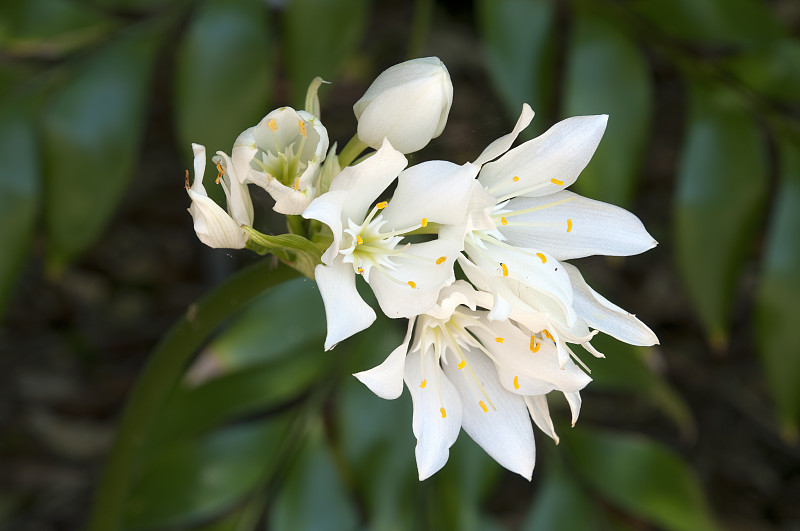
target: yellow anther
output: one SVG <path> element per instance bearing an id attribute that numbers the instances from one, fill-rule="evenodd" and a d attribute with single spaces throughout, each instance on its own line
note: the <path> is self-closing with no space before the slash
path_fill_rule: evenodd
<path id="1" fill-rule="evenodd" d="M 517 182 L 519 181 L 519 177 L 518 176 L 514 176 L 512 179 L 513 182 Z"/>
<path id="2" fill-rule="evenodd" d="M 298 121 L 298 122 L 300 133 L 302 136 L 307 138 L 307 133 L 305 123 L 301 120 Z"/>
<path id="3" fill-rule="evenodd" d="M 483 401 L 479 401 L 479 404 L 481 408 L 482 408 L 485 413 L 488 413 L 488 408 L 484 402 Z"/>
<path id="4" fill-rule="evenodd" d="M 531 337 L 530 346 L 530 350 L 534 353 L 538 351 L 541 345 L 536 343 L 536 337 L 532 335 Z"/>
<path id="5" fill-rule="evenodd" d="M 560 180 L 553 178 L 551 179 L 551 183 L 555 184 L 560 186 L 564 184 L 564 182 Z"/>
<path id="6" fill-rule="evenodd" d="M 190 188 L 189 175 L 189 170 L 186 170 L 185 173 L 185 188 L 188 189 Z M 439 263 L 438 261 L 437 259 L 437 263 Z"/>
<path id="7" fill-rule="evenodd" d="M 496 336 L 495 341 L 500 344 L 504 343 L 504 338 L 502 337 L 497 337 Z"/>
<path id="8" fill-rule="evenodd" d="M 377 204 L 376 207 L 378 210 L 382 210 L 384 208 L 388 205 L 388 202 L 386 201 L 382 201 Z"/>
<path id="9" fill-rule="evenodd" d="M 463 360 L 457 365 L 458 369 L 463 369 L 465 366 L 465 360 Z"/>
<path id="10" fill-rule="evenodd" d="M 297 177 L 293 186 L 293 190 L 296 191 L 298 191 L 299 187 L 299 176 L 298 179 Z"/>
<path id="11" fill-rule="evenodd" d="M 219 184 L 225 172 L 224 170 L 219 162 L 215 163 L 218 173 L 217 178 L 216 176 L 215 184 Z"/>
<path id="12" fill-rule="evenodd" d="M 446 411 L 444 407 L 441 407 L 440 410 L 442 418 L 446 418 Z"/>
<path id="13" fill-rule="evenodd" d="M 273 133 L 274 132 L 278 130 L 278 127 L 274 119 L 270 119 L 267 123 L 267 125 Z"/>
<path id="14" fill-rule="evenodd" d="M 407 283 L 412 289 L 416 289 L 417 287 L 416 283 L 413 281 L 408 281 L 408 283 Z"/>
<path id="15" fill-rule="evenodd" d="M 362 244 L 364 243 L 363 238 L 359 235 L 357 235 L 356 238 L 357 244 Z"/>
<path id="16" fill-rule="evenodd" d="M 509 274 L 507 266 L 503 263 L 500 263 L 503 273 L 503 276 L 508 277 Z"/>
<path id="17" fill-rule="evenodd" d="M 419 387 L 424 389 L 426 387 L 427 381 L 428 380 L 424 379 L 420 382 Z"/>
<path id="18" fill-rule="evenodd" d="M 436 264 L 439 265 L 440 265 L 446 261 L 446 257 L 445 256 L 441 256 L 436 260 Z M 188 169 L 187 171 L 187 184 L 188 182 Z"/>
<path id="19" fill-rule="evenodd" d="M 537 253 L 535 254 L 539 257 L 543 264 L 546 263 L 547 259 L 545 255 L 542 253 Z"/>
<path id="20" fill-rule="evenodd" d="M 364 269 L 361 267 L 359 267 L 357 271 L 359 272 L 357 273 L 363 276 L 364 274 Z"/>
<path id="21" fill-rule="evenodd" d="M 568 219 L 567 222 L 567 231 L 568 233 L 571 232 L 573 225 L 573 223 L 571 219 Z"/>
<path id="22" fill-rule="evenodd" d="M 555 341 L 552 335 L 551 334 L 547 329 L 543 329 L 542 332 L 546 337 L 552 341 Z"/>
<path id="23" fill-rule="evenodd" d="M 514 388 L 518 390 L 520 388 L 519 384 L 519 380 L 518 376 L 515 376 L 513 382 Z"/>
<path id="24" fill-rule="evenodd" d="M 508 222 L 506 217 L 501 217 L 501 224 L 505 226 Z"/>
<path id="25" fill-rule="evenodd" d="M 428 223 L 428 219 L 426 218 L 422 218 L 421 222 L 421 226 L 423 227 L 427 227 Z"/>

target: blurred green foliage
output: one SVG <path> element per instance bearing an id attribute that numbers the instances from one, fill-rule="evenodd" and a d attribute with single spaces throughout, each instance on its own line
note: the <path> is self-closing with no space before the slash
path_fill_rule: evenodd
<path id="1" fill-rule="evenodd" d="M 672 248 L 696 315 L 714 347 L 722 349 L 731 329 L 731 307 L 742 294 L 743 269 L 757 263 L 756 338 L 764 369 L 763 377 L 787 436 L 795 435 L 800 415 L 800 344 L 794 331 L 800 297 L 800 137 L 797 126 L 800 91 L 800 41 L 778 22 L 768 3 L 751 0 L 639 0 L 633 1 L 477 0 L 475 20 L 490 78 L 509 115 L 516 116 L 524 100 L 540 113 L 531 130 L 539 133 L 551 117 L 605 112 L 611 115 L 606 137 L 577 187 L 588 196 L 622 205 L 633 203 L 642 184 L 641 162 L 650 151 L 658 66 L 679 72 L 688 102 L 674 191 Z M 228 151 L 237 134 L 260 119 L 269 104 L 302 103 L 309 80 L 318 75 L 333 81 L 347 62 L 359 60 L 372 6 L 365 0 L 291 0 L 278 10 L 256 0 L 219 1 L 101 0 L 88 5 L 76 0 L 3 1 L 0 12 L 0 240 L 0 314 L 37 235 L 43 235 L 49 269 L 55 272 L 81 257 L 106 230 L 134 176 L 152 97 L 150 85 L 162 53 L 175 61 L 171 97 L 177 144 L 189 160 L 189 141 Z M 258 299 L 203 350 L 192 367 L 159 402 L 136 460 L 121 527 L 139 530 L 191 527 L 208 531 L 245 531 L 269 525 L 273 529 L 504 529 L 484 509 L 485 498 L 498 486 L 499 468 L 462 433 L 445 470 L 421 485 L 416 477 L 408 395 L 390 403 L 375 398 L 348 375 L 377 363 L 401 341 L 396 328 L 386 319 L 331 353 L 321 352 L 325 316 L 314 283 L 294 279 Z M 522 529 L 714 529 L 714 521 L 695 473 L 675 452 L 651 440 L 583 428 L 565 432 L 558 450 L 542 437 L 544 475 L 522 523 Z M 634 396 L 668 416 L 686 434 L 695 424 L 687 404 L 649 362 L 652 352 L 598 338 L 596 345 L 610 357 L 591 363 L 596 389 Z M 280 71 L 286 71 L 289 88 L 279 91 Z M 283 310 L 302 307 L 303 321 Z M 770 167 L 770 152 L 777 156 L 776 172 Z"/>

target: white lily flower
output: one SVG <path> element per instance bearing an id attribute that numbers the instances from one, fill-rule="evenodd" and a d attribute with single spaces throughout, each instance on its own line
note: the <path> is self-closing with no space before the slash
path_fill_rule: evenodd
<path id="1" fill-rule="evenodd" d="M 486 311 L 478 311 L 477 306 L 490 307 L 493 300 L 488 293 L 476 291 L 464 281 L 458 281 L 442 290 L 439 303 L 428 313 L 411 320 L 405 340 L 380 366 L 354 375 L 382 398 L 393 399 L 401 394 L 404 381 L 413 399 L 413 430 L 417 440 L 416 455 L 420 481 L 441 469 L 447 461 L 450 447 L 455 441 L 461 428 L 501 465 L 530 480 L 535 462 L 535 448 L 531 420 L 557 441 L 544 395 L 554 390 L 564 392 L 572 407 L 580 391 L 591 379 L 571 361 L 561 368 L 555 346 L 551 341 L 535 342 L 533 335 L 508 321 L 490 321 Z M 577 410 L 573 407 L 573 419 L 577 417 Z M 409 342 L 414 329 L 414 342 Z"/>
<path id="2" fill-rule="evenodd" d="M 321 165 L 325 159 L 329 143 L 327 131 L 317 117 L 305 111 L 296 111 L 289 107 L 282 107 L 269 113 L 255 126 L 243 131 L 235 141 L 232 156 L 238 167 L 249 167 L 249 172 L 241 172 L 242 182 L 251 182 L 265 189 L 276 201 L 274 208 L 276 212 L 289 215 L 302 213 L 317 193 L 316 181 Z"/>
<path id="3" fill-rule="evenodd" d="M 360 141 L 377 150 L 385 137 L 401 153 L 411 153 L 421 149 L 441 134 L 446 124 L 453 97 L 453 86 L 446 68 L 437 56 L 410 60 L 390 67 L 379 75 L 353 107 L 358 123 L 357 135 Z"/>
<path id="4" fill-rule="evenodd" d="M 408 243 L 404 241 L 407 235 L 432 223 L 455 224 L 465 217 L 477 168 L 472 165 L 459 166 L 441 161 L 431 161 L 403 170 L 407 163 L 405 157 L 384 140 L 383 145 L 374 155 L 357 165 L 345 168 L 333 181 L 328 192 L 315 199 L 303 213 L 303 217 L 324 222 L 332 230 L 333 242 L 322 256 L 323 264 L 316 266 L 315 275 L 325 306 L 328 328 L 325 348 L 330 349 L 338 342 L 368 327 L 375 320 L 375 312 L 362 300 L 355 287 L 355 275 L 361 275 L 371 287 L 383 312 L 391 318 L 411 317 L 427 311 L 437 302 L 440 289 L 454 280 L 453 263 L 461 248 L 461 242 L 440 238 L 420 243 Z M 388 201 L 376 202 L 381 194 L 396 178 L 398 183 L 394 196 Z"/>
<path id="5" fill-rule="evenodd" d="M 247 234 L 241 229 L 242 225 L 252 226 L 253 221 L 253 208 L 247 186 L 240 181 L 236 167 L 226 154 L 220 152 L 213 158 L 218 170 L 217 182 L 222 185 L 227 201 L 227 212 L 209 198 L 203 184 L 206 162 L 206 152 L 204 146 L 192 144 L 194 155 L 194 183 L 189 187 L 188 170 L 186 176 L 186 190 L 193 203 L 188 209 L 193 219 L 195 232 L 202 242 L 212 248 L 244 248 L 247 240 Z"/>

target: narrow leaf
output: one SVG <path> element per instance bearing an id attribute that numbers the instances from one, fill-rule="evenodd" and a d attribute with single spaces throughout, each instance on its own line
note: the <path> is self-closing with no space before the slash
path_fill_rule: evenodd
<path id="1" fill-rule="evenodd" d="M 593 489 L 619 507 L 651 522 L 660 528 L 677 531 L 693 531 L 712 530 L 716 528 L 699 483 L 692 471 L 682 460 L 666 447 L 642 437 L 613 434 L 575 428 L 565 432 L 562 440 L 574 465 L 574 473 L 583 477 Z"/>
<path id="2" fill-rule="evenodd" d="M 767 161 L 764 141 L 755 123 L 736 96 L 717 87 L 695 85 L 691 93 L 691 113 L 681 156 L 675 202 L 675 226 L 677 262 L 690 296 L 713 345 L 721 348 L 726 340 L 730 308 L 737 282 L 747 251 L 751 248 L 760 213 L 763 207 L 767 185 Z"/>
<path id="3" fill-rule="evenodd" d="M 609 114 L 607 129 L 597 150 L 575 185 L 578 192 L 592 198 L 623 206 L 631 203 L 640 174 L 640 167 L 644 151 L 648 144 L 653 102 L 652 80 L 648 65 L 637 44 L 621 30 L 590 9 L 585 8 L 578 11 L 572 31 L 567 54 L 566 90 L 563 113 L 565 117 L 584 115 Z"/>
<path id="4" fill-rule="evenodd" d="M 145 118 L 150 75 L 160 37 L 156 27 L 136 27 L 120 35 L 116 40 L 77 64 L 69 80 L 54 96 L 45 112 L 43 128 L 43 141 L 46 186 L 45 207 L 50 265 L 57 268 L 74 259 L 99 237 L 122 197 L 135 164 Z"/>
<path id="5" fill-rule="evenodd" d="M 759 349 L 769 389 L 784 425 L 787 437 L 796 440 L 800 411 L 800 340 L 797 333 L 797 305 L 800 300 L 800 247 L 797 242 L 800 228 L 800 136 L 781 138 L 779 155 L 781 178 L 772 209 L 770 223 L 756 304 L 756 319 Z"/>

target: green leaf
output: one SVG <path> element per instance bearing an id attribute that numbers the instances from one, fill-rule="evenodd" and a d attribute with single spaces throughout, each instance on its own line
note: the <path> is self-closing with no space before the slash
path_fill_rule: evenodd
<path id="1" fill-rule="evenodd" d="M 0 98 L 0 158 L 3 162 L 3 170 L 0 174 L 0 255 L 0 319 L 15 285 L 16 277 L 25 261 L 31 243 L 39 205 L 41 188 L 40 183 L 41 175 L 39 145 L 34 124 L 40 103 L 39 95 L 29 93 L 23 96 L 9 95 Z"/>
<path id="2" fill-rule="evenodd" d="M 283 484 L 270 513 L 269 529 L 280 531 L 309 530 L 307 531 L 349 530 L 356 529 L 358 518 L 357 510 L 338 471 L 334 456 L 324 440 L 322 421 L 318 418 L 312 425 L 301 454 L 289 471 L 288 477 Z"/>
<path id="3" fill-rule="evenodd" d="M 764 42 L 777 37 L 783 32 L 770 9 L 769 4 L 758 0 L 638 0 L 630 5 L 635 11 L 662 32 L 671 37 L 711 45 L 749 45 Z"/>
<path id="4" fill-rule="evenodd" d="M 259 422 L 229 427 L 197 441 L 185 441 L 164 447 L 143 465 L 138 479 L 133 486 L 126 508 L 125 528 L 133 530 L 140 530 L 194 523 L 213 516 L 232 506 L 257 485 L 266 481 L 281 461 L 281 452 L 291 415 Z"/>
<path id="5" fill-rule="evenodd" d="M 368 0 L 292 0 L 288 4 L 283 21 L 283 41 L 285 49 L 286 65 L 291 87 L 291 100 L 297 108 L 302 108 L 308 86 L 316 76 L 329 80 L 336 79 L 343 64 L 356 51 L 366 26 L 369 4 Z"/>
<path id="6" fill-rule="evenodd" d="M 675 205 L 675 228 L 677 263 L 689 294 L 713 345 L 721 348 L 726 341 L 730 308 L 740 272 L 747 253 L 752 245 L 760 214 L 764 204 L 768 182 L 766 146 L 758 127 L 737 96 L 718 87 L 696 85 L 691 92 L 691 112 L 680 160 Z"/>
<path id="7" fill-rule="evenodd" d="M 564 116 L 609 114 L 608 125 L 602 141 L 592 159 L 575 185 L 578 192 L 595 199 L 623 206 L 631 203 L 640 174 L 640 167 L 644 151 L 648 144 L 653 102 L 652 80 L 648 65 L 637 44 L 619 28 L 606 20 L 592 9 L 578 10 L 567 53 L 566 90 L 564 105 Z"/>
<path id="8" fill-rule="evenodd" d="M 273 82 L 268 9 L 260 0 L 206 0 L 198 4 L 177 53 L 174 89 L 175 115 L 179 147 L 188 159 L 191 152 L 191 143 L 203 144 L 211 154 L 220 150 L 229 154 L 238 135 L 255 124 L 267 113 Z M 209 192 L 219 201 L 223 196 L 220 187 L 210 187 Z M 209 155 L 207 165 L 213 164 Z"/>
<path id="9" fill-rule="evenodd" d="M 769 44 L 736 56 L 724 63 L 739 79 L 743 83 L 761 95 L 786 101 L 796 103 L 800 102 L 800 69 L 796 68 L 800 61 L 800 42 L 796 39 L 787 38 L 769 43 Z"/>
<path id="10" fill-rule="evenodd" d="M 26 0 L 20 1 L 8 0 L 0 3 L 0 48 L 15 55 L 36 56 L 50 58 L 59 57 L 95 41 L 113 28 L 115 23 L 90 5 L 69 0 Z"/>
<path id="11" fill-rule="evenodd" d="M 69 79 L 53 97 L 45 112 L 43 128 L 43 143 L 46 185 L 45 207 L 46 227 L 49 239 L 49 263 L 57 268 L 74 259 L 99 237 L 115 210 L 127 186 L 136 161 L 145 118 L 150 75 L 161 35 L 159 26 L 145 26 L 124 32 L 113 42 L 76 64 Z"/>
<path id="12" fill-rule="evenodd" d="M 800 230 L 800 134 L 792 137 L 786 136 L 780 140 L 780 170 L 781 178 L 774 201 L 756 303 L 756 317 L 758 345 L 769 389 L 785 427 L 787 438 L 796 440 L 800 411 L 800 341 L 797 332 L 797 306 L 800 299 L 800 248 L 797 241 Z"/>
<path id="13" fill-rule="evenodd" d="M 565 433 L 562 440 L 569 457 L 574 465 L 574 473 L 582 476 L 587 483 L 602 496 L 622 509 L 651 522 L 660 528 L 672 531 L 693 531 L 712 530 L 716 528 L 699 483 L 691 469 L 668 448 L 642 437 L 599 432 L 574 427 Z"/>
<path id="14" fill-rule="evenodd" d="M 535 120 L 523 135 L 531 137 L 537 132 L 541 132 L 553 107 L 556 83 L 555 76 L 555 24 L 556 8 L 552 0 L 480 0 L 477 6 L 476 17 L 483 43 L 487 66 L 494 88 L 499 94 L 507 111 L 515 122 L 523 102 L 528 102 L 536 112 L 543 114 L 545 118 Z"/>
<path id="15" fill-rule="evenodd" d="M 244 224 L 242 228 L 249 237 L 246 247 L 261 255 L 272 253 L 283 262 L 310 278 L 314 278 L 314 268 L 321 263 L 322 251 L 310 241 L 298 234 L 283 234 L 275 236 L 264 234 Z"/>
<path id="16" fill-rule="evenodd" d="M 521 531 L 536 531 L 540 530 L 557 531 L 564 531 L 601 529 L 597 507 L 578 483 L 553 460 L 549 461 L 543 482 L 537 489 L 534 501 L 521 527 Z"/>

